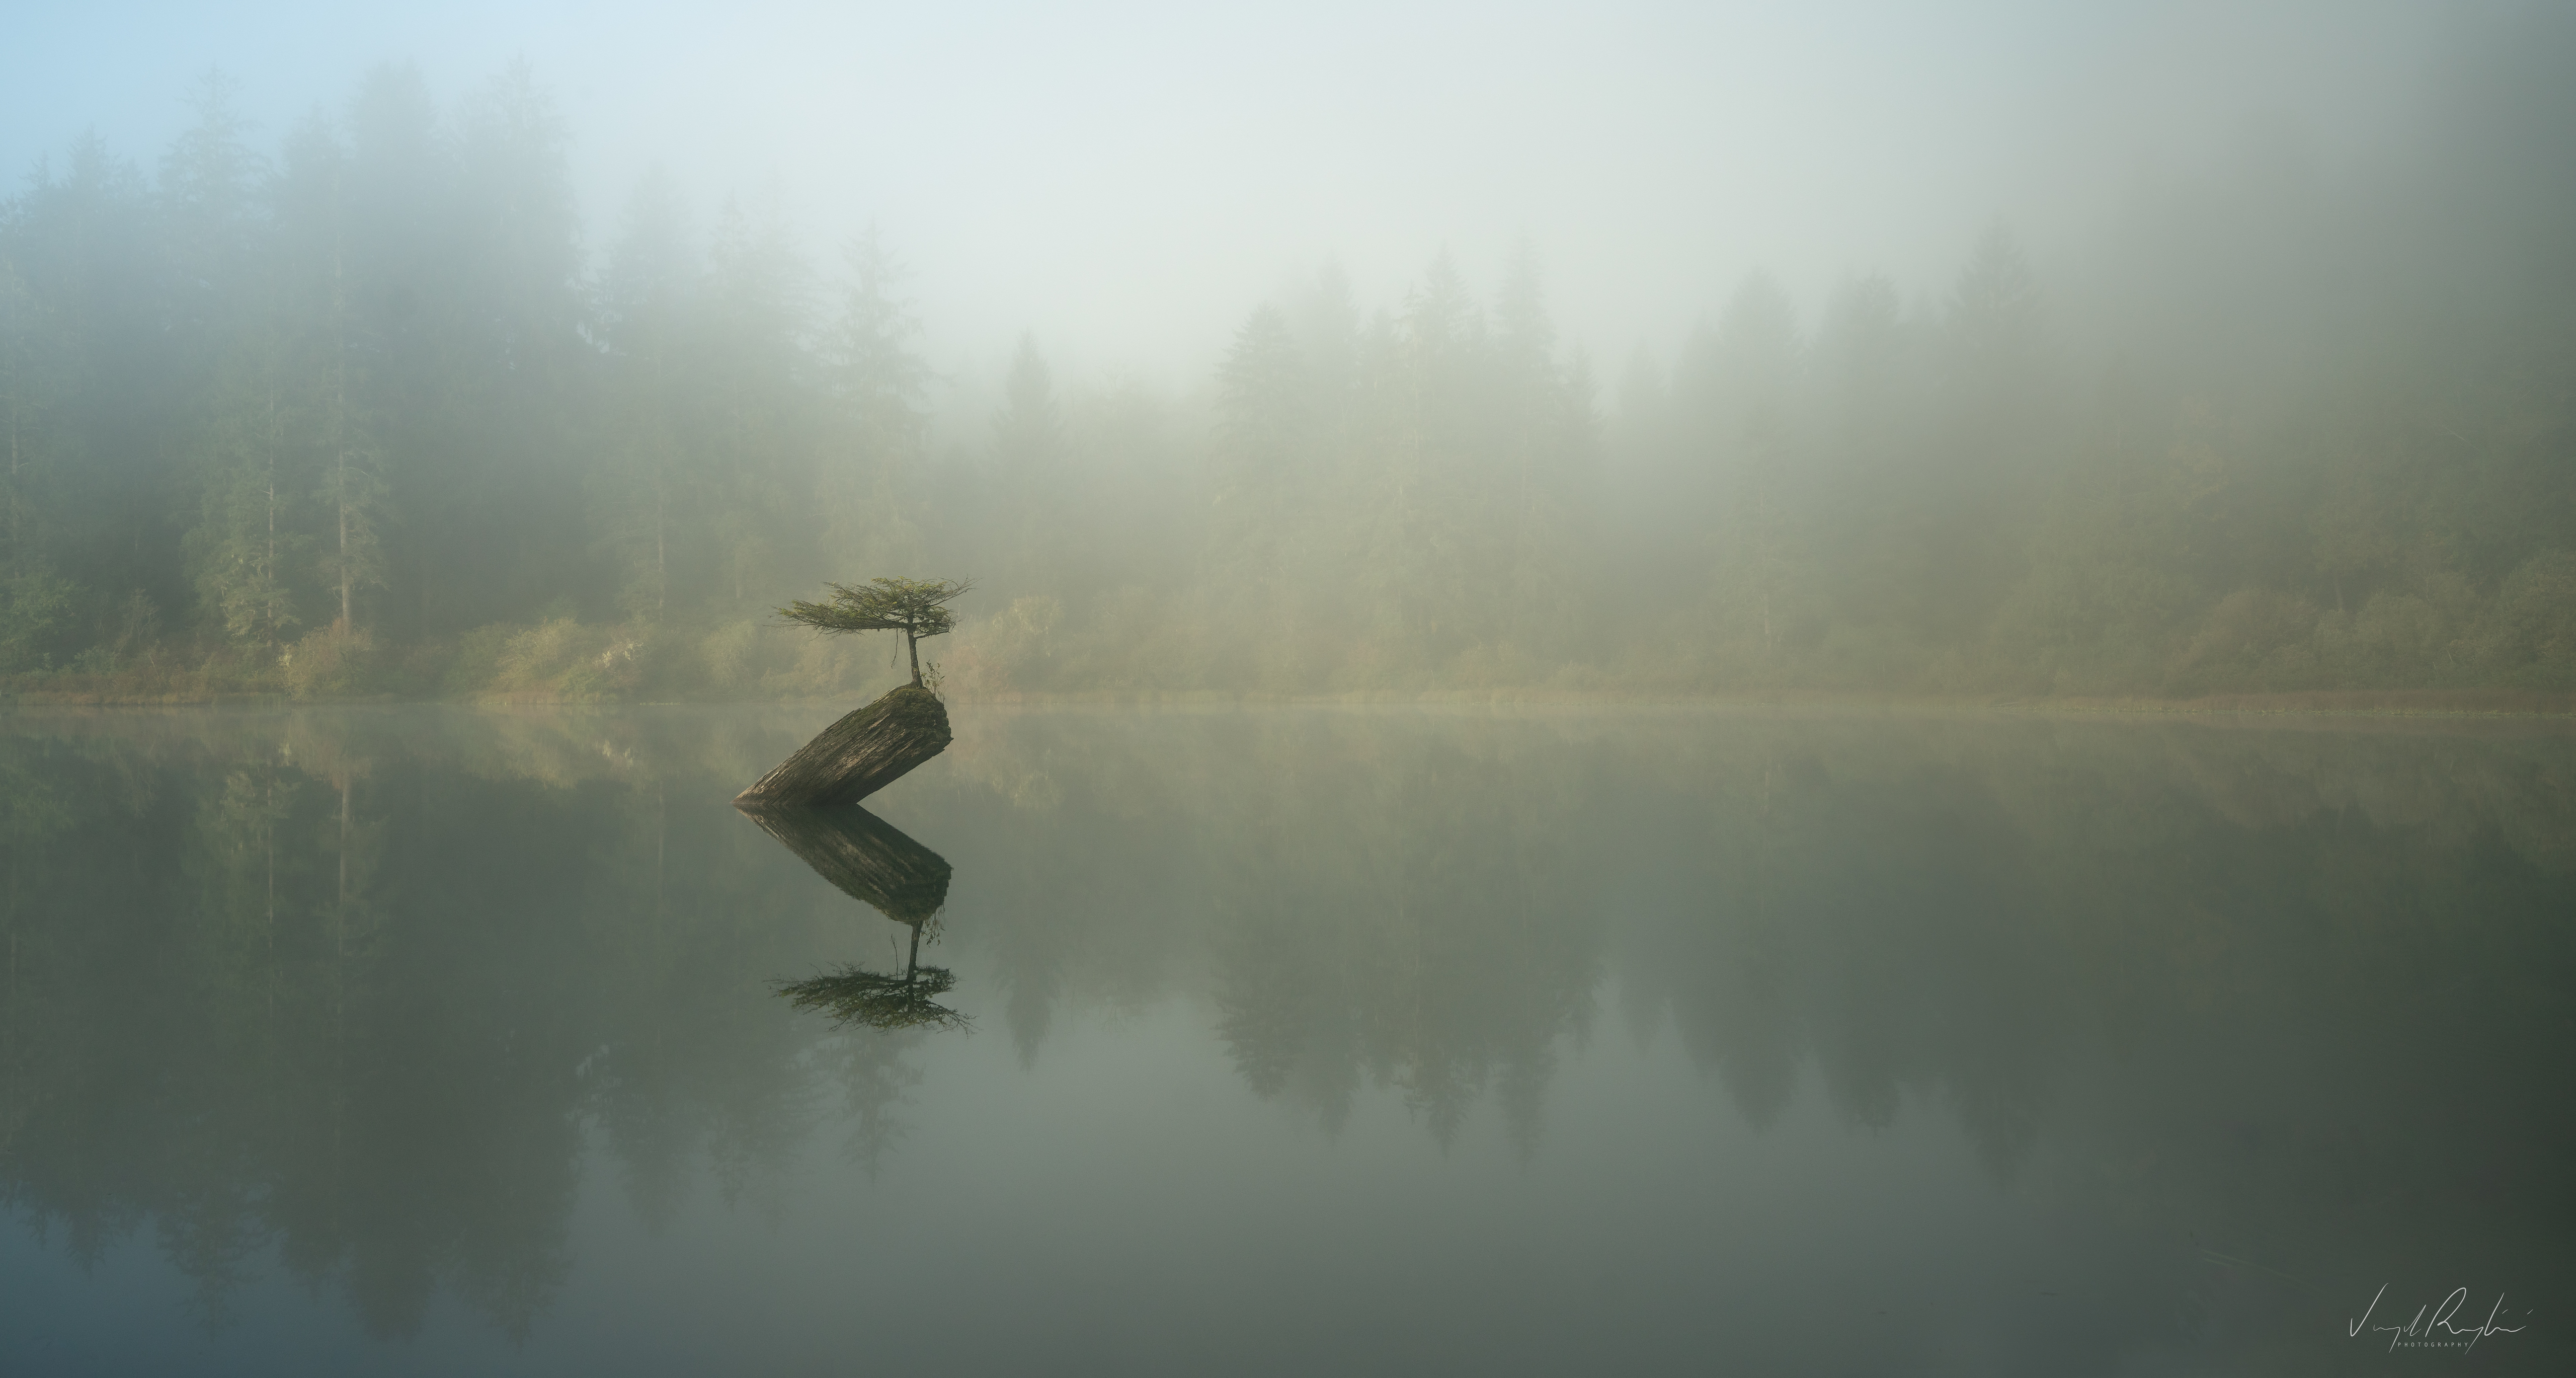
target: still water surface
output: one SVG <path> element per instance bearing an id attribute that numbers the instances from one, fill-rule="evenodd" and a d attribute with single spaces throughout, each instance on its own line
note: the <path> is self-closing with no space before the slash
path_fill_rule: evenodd
<path id="1" fill-rule="evenodd" d="M 0 1003 L 0 1372 L 97 1373 L 2408 1373 L 2575 1371 L 2576 738 L 2548 726 L 1657 712 L 1021 712 L 965 706 L 955 747 L 851 816 L 756 826 L 728 798 L 828 719 L 825 711 L 23 713 L 0 720 L 7 965 Z M 2460 1287 L 2453 1326 L 2504 1325 L 2467 1351 L 2391 1343 Z"/>

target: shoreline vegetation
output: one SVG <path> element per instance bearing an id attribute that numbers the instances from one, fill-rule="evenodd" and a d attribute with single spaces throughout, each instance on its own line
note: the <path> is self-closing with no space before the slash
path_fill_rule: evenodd
<path id="1" fill-rule="evenodd" d="M 945 692 L 942 701 L 1008 711 L 1095 708 L 1195 709 L 1315 707 L 1602 709 L 1814 710 L 1906 713 L 2025 712 L 2034 715 L 2201 715 L 2547 719 L 2576 718 L 2576 692 L 2516 689 L 2354 690 L 2212 694 L 2185 698 L 2142 695 L 2028 696 L 1821 690 L 1751 690 L 1678 693 L 1609 689 L 1504 689 L 1359 690 L 1306 694 L 1183 690 Z M 573 696 L 510 692 L 457 695 L 380 693 L 313 698 L 273 689 L 207 688 L 176 681 L 165 686 L 65 684 L 0 689 L 0 709 L 132 709 L 379 706 L 437 704 L 496 710 L 530 709 L 844 705 L 867 696 L 856 693 L 759 696 Z"/>

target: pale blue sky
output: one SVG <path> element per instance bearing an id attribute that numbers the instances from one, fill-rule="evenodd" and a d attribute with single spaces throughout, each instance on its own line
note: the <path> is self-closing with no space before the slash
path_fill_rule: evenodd
<path id="1" fill-rule="evenodd" d="M 1539 248 L 1560 322 L 1609 369 L 1640 342 L 1663 352 L 1752 267 L 1772 269 L 1810 304 L 1844 274 L 1881 268 L 1914 293 L 1938 292 L 1982 223 L 2002 215 L 2046 264 L 2080 242 L 2142 167 L 2203 159 L 2249 118 L 2293 116 L 2327 159 L 2353 157 L 2402 119 L 2435 7 L 2376 4 L 1364 4 L 816 5 L 754 0 L 731 4 L 188 5 L 14 0 L 0 47 L 0 168 L 14 180 L 88 127 L 148 168 L 183 120 L 182 96 L 209 67 L 237 78 L 266 143 L 315 106 L 336 111 L 372 63 L 415 60 L 445 101 L 521 56 L 562 101 L 593 247 L 614 234 L 617 207 L 650 163 L 665 162 L 706 215 L 727 194 L 778 207 L 827 262 L 832 244 L 873 217 L 909 263 L 935 362 L 991 360 L 1025 327 L 1062 358 L 1188 386 L 1245 312 L 1291 273 L 1337 255 L 1367 303 L 1388 303 L 1444 244 L 1482 287 L 1521 233 Z"/>

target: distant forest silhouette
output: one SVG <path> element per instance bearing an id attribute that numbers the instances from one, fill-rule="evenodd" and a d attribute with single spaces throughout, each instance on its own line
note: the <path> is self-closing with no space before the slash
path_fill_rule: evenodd
<path id="1" fill-rule="evenodd" d="M 824 581 L 895 569 L 979 580 L 945 667 L 955 691 L 1302 694 L 1476 690 L 1676 693 L 1807 690 L 2030 696 L 2576 688 L 2576 179 L 2563 140 L 2576 123 L 2576 19 L 2542 13 L 2494 25 L 2434 65 L 2420 127 L 2358 166 L 2324 166 L 2289 128 L 2253 123 L 2214 166 L 2141 175 L 2123 213 L 2088 244 L 2052 246 L 2049 279 L 2000 224 L 1970 247 L 1947 285 L 1856 276 L 1811 312 L 1758 272 L 1665 364 L 1642 356 L 1602 376 L 1552 330 L 1538 257 L 1525 251 L 1488 294 L 1439 257 L 1399 303 L 1359 303 L 1331 268 L 1252 310 L 1202 386 L 1172 397 L 1135 383 L 1063 388 L 1024 341 L 980 440 L 934 443 L 929 370 L 897 263 L 870 229 L 830 273 L 799 257 L 787 228 L 725 205 L 700 244 L 678 189 L 647 178 L 594 262 L 573 204 L 566 124 L 531 73 L 515 68 L 444 111 L 411 67 L 376 69 L 345 105 L 257 146 L 219 79 L 197 92 L 195 122 L 147 172 L 88 138 L 0 203 L 0 672 L 23 695 L 186 698 L 230 691 L 589 699 L 849 694 L 891 682 L 883 646 L 829 644 L 764 625 L 767 609 Z"/>

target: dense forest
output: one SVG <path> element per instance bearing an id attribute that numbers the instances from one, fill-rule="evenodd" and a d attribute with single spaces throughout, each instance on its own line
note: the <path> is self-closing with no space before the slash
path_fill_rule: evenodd
<path id="1" fill-rule="evenodd" d="M 2575 20 L 2544 14 L 2498 26 L 2431 61 L 2415 127 L 2355 164 L 2318 157 L 2288 121 L 2254 121 L 2208 166 L 2148 169 L 2090 242 L 2027 248 L 2000 222 L 1962 250 L 1954 281 L 1911 285 L 1862 274 L 1811 306 L 1757 271 L 1674 354 L 1599 369 L 1554 333 L 1534 251 L 1483 289 L 1440 255 L 1399 302 L 1362 303 L 1329 266 L 1249 312 L 1223 356 L 1179 396 L 1134 381 L 1059 386 L 1035 343 L 1022 341 L 988 424 L 946 435 L 900 265 L 873 229 L 818 265 L 787 226 L 724 204 L 704 225 L 668 178 L 648 178 L 594 251 L 574 206 L 568 128 L 535 75 L 512 69 L 448 110 L 412 67 L 377 69 L 344 105 L 259 144 L 218 77 L 195 92 L 194 123 L 147 171 L 91 139 L 36 170 L 0 212 L 0 671 L 26 697 L 461 695 L 554 699 L 842 694 L 892 682 L 889 648 L 780 627 L 770 609 L 833 578 L 973 576 L 979 589 L 939 656 L 950 691 L 1307 694 L 1489 690 L 1690 694 L 1790 690 L 2036 696 L 2576 688 L 2576 311 Z"/>

